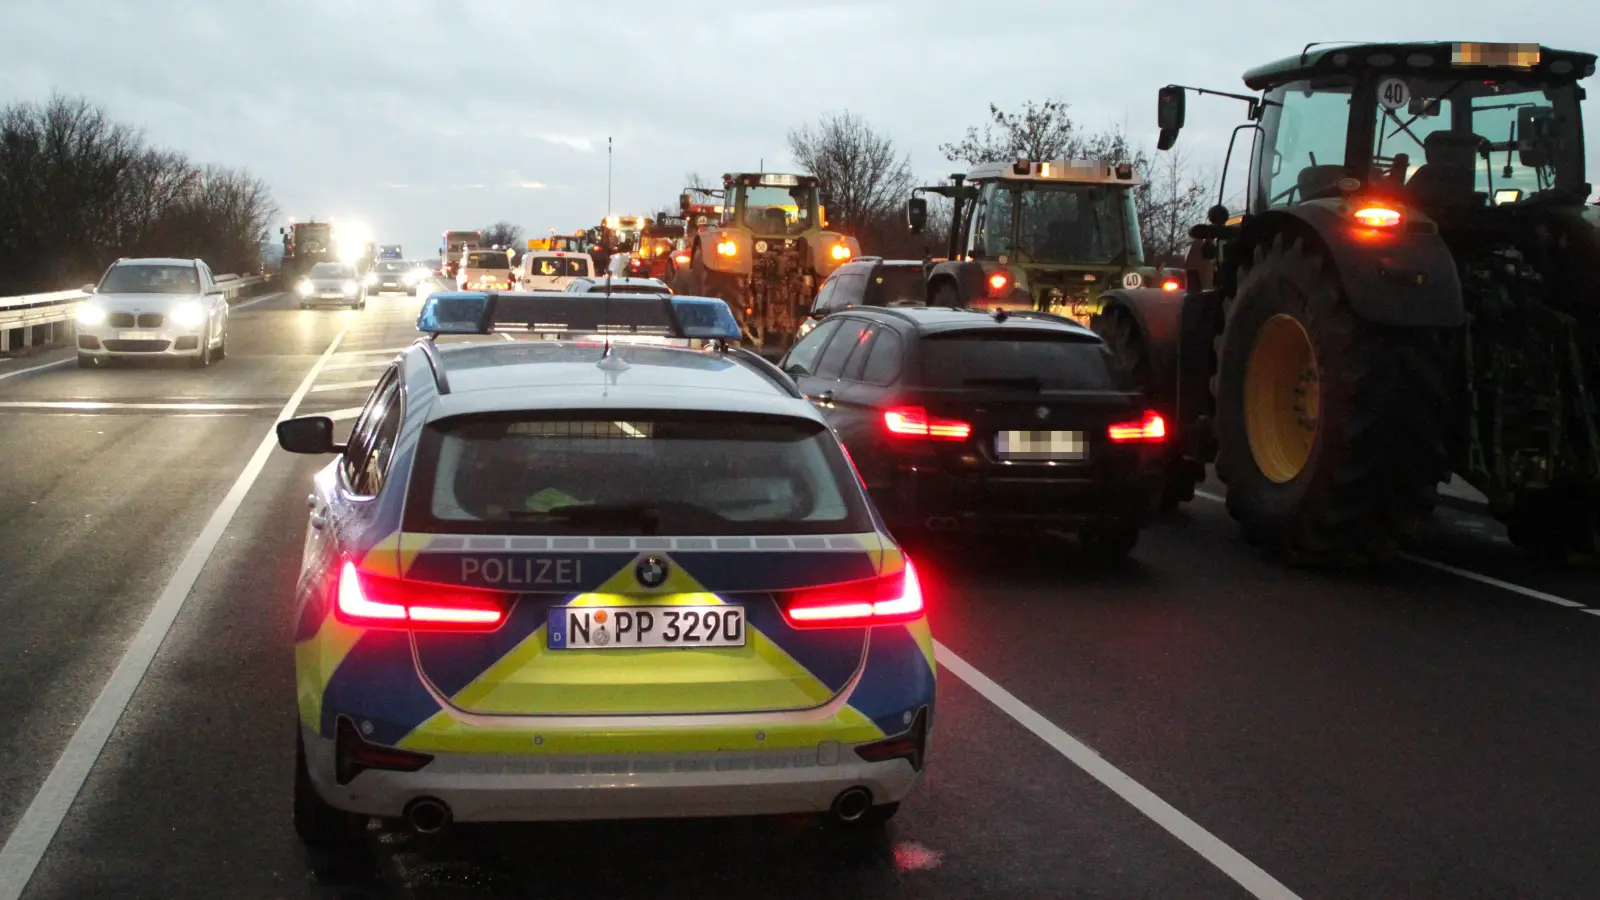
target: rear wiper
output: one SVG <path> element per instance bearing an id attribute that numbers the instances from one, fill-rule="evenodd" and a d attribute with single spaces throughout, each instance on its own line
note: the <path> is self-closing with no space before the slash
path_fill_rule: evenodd
<path id="1" fill-rule="evenodd" d="M 1029 389 L 1040 392 L 1044 386 L 1042 379 L 1036 376 L 1020 376 L 1021 377 L 998 378 L 972 378 L 964 379 L 964 385 L 975 387 L 985 386 L 994 387 L 1014 387 L 1020 389 Z"/>

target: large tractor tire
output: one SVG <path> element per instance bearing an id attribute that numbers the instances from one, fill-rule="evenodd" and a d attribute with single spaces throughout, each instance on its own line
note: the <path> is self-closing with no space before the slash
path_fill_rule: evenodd
<path id="1" fill-rule="evenodd" d="M 1096 317 L 1093 328 L 1105 341 L 1119 368 L 1131 381 L 1136 388 L 1143 392 L 1155 402 L 1150 366 L 1149 349 L 1132 316 L 1125 311 L 1115 310 L 1109 314 Z M 1170 512 L 1182 503 L 1192 501 L 1199 480 L 1192 465 L 1183 459 L 1181 455 L 1175 452 L 1168 463 L 1160 506 L 1161 512 Z"/>
<path id="2" fill-rule="evenodd" d="M 1437 484 L 1448 476 L 1453 397 L 1443 336 L 1438 331 L 1377 326 L 1360 319 L 1349 306 L 1332 264 L 1302 240 L 1279 236 L 1270 247 L 1260 247 L 1235 296 L 1226 302 L 1224 328 L 1218 344 L 1219 369 L 1212 385 L 1217 406 L 1218 476 L 1228 485 L 1227 506 L 1249 542 L 1273 556 L 1297 565 L 1356 565 L 1390 560 L 1434 508 Z"/>

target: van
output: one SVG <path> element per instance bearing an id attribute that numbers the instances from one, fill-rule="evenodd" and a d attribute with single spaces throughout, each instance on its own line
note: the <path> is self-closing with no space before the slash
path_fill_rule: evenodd
<path id="1" fill-rule="evenodd" d="M 574 278 L 591 277 L 594 273 L 593 259 L 587 254 L 562 251 L 530 251 L 524 254 L 518 276 L 520 289 L 528 291 L 563 291 Z"/>

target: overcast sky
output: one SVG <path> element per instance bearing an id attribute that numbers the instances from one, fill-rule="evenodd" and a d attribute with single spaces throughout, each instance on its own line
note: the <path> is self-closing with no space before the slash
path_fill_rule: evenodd
<path id="1" fill-rule="evenodd" d="M 1484 0 L 1344 0 L 1336 4 L 1257 0 L 985 3 L 921 0 L 511 2 L 428 0 L 5 0 L 0 52 L 0 101 L 43 100 L 53 90 L 86 96 L 195 160 L 245 167 L 270 183 L 283 216 L 357 218 L 370 224 L 378 241 L 403 243 L 409 256 L 436 255 L 441 231 L 511 220 L 534 234 L 593 226 L 606 213 L 607 136 L 615 138 L 614 212 L 635 215 L 676 199 L 683 173 L 787 169 L 786 132 L 823 114 L 849 109 L 893 136 L 924 178 L 955 171 L 936 149 L 982 120 L 991 101 L 1008 108 L 1028 99 L 1064 98 L 1089 130 L 1123 125 L 1132 137 L 1153 147 L 1155 90 L 1169 81 L 1238 91 L 1244 68 L 1292 54 L 1312 40 L 1471 40 L 1540 42 L 1569 49 L 1600 51 L 1600 2 Z M 1229 128 L 1243 118 L 1242 103 L 1193 98 L 1181 147 L 1204 166 L 1219 167 Z M 1590 180 L 1600 184 L 1600 114 L 1591 109 L 1588 125 Z"/>

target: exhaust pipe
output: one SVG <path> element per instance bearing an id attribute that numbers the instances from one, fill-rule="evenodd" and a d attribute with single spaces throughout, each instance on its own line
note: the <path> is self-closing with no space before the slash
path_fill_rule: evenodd
<path id="1" fill-rule="evenodd" d="M 404 817 L 409 826 L 419 834 L 434 834 L 440 832 L 450 824 L 452 817 L 450 810 L 443 802 L 431 797 L 423 797 L 411 801 L 404 810 Z"/>
<path id="2" fill-rule="evenodd" d="M 852 787 L 840 793 L 833 802 L 831 810 L 833 816 L 840 822 L 851 823 L 858 821 L 870 810 L 872 803 L 872 796 L 870 791 L 862 787 Z"/>

